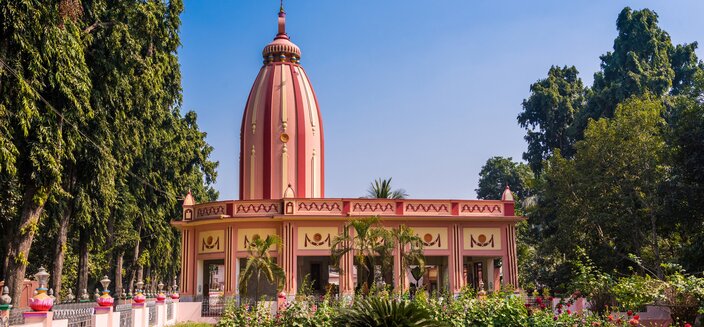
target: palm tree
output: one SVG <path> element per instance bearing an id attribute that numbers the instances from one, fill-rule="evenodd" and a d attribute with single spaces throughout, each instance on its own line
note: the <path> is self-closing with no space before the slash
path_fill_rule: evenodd
<path id="1" fill-rule="evenodd" d="M 367 197 L 370 198 L 400 199 L 405 199 L 408 195 L 404 189 L 400 189 L 392 190 L 391 185 L 392 178 L 384 179 L 378 178 L 371 183 L 369 188 L 367 191 Z"/>
<path id="2" fill-rule="evenodd" d="M 393 236 L 399 248 L 401 275 L 401 287 L 405 287 L 406 272 L 410 265 L 418 265 L 421 272 L 425 270 L 425 258 L 423 254 L 423 244 L 421 238 L 409 227 L 402 223 L 398 228 L 393 229 Z"/>
<path id="3" fill-rule="evenodd" d="M 340 266 L 340 260 L 346 254 L 352 252 L 356 261 L 360 268 L 360 276 L 365 283 L 371 278 L 375 261 L 380 263 L 384 269 L 391 264 L 392 253 L 394 242 L 389 231 L 379 226 L 379 216 L 366 217 L 368 218 L 353 219 L 345 225 L 343 233 L 335 237 L 331 244 L 331 257 L 332 265 L 342 273 Z M 350 235 L 350 226 L 354 231 L 354 236 Z"/>
<path id="4" fill-rule="evenodd" d="M 270 251 L 273 246 L 279 247 L 282 243 L 281 239 L 275 235 L 269 235 L 263 240 L 259 237 L 254 238 L 249 244 L 247 248 L 248 256 L 244 270 L 240 273 L 239 282 L 239 291 L 242 296 L 246 296 L 248 283 L 251 277 L 255 276 L 256 289 L 255 294 L 255 301 L 258 301 L 260 290 L 260 283 L 262 275 L 269 283 L 277 282 L 277 292 L 282 290 L 285 282 L 285 272 L 274 260 L 270 255 Z"/>

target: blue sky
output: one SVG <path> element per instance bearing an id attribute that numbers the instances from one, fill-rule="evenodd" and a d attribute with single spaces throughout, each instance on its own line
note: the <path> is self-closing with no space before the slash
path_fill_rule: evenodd
<path id="1" fill-rule="evenodd" d="M 591 85 L 593 73 L 599 68 L 599 56 L 612 49 L 617 15 L 625 7 L 654 9 L 659 15 L 661 27 L 669 33 L 674 43 L 704 42 L 704 1 L 607 1 L 452 1 L 448 0 L 404 1 L 361 0 L 357 1 L 286 0 L 287 32 L 302 51 L 302 62 L 317 93 L 325 130 L 326 160 L 326 197 L 361 197 L 372 180 L 379 177 L 393 177 L 394 186 L 404 188 L 414 198 L 474 199 L 480 168 L 490 156 L 509 156 L 519 161 L 526 145 L 523 139 L 524 131 L 516 122 L 522 100 L 529 95 L 529 85 L 546 75 L 550 65 L 575 65 L 586 84 Z M 186 0 L 182 19 L 180 59 L 184 93 L 183 109 L 197 111 L 201 130 L 208 133 L 207 141 L 214 147 L 213 159 L 220 162 L 217 186 L 221 199 L 237 199 L 240 121 L 248 93 L 261 64 L 261 50 L 275 35 L 278 0 L 201 1 Z M 704 51 L 698 49 L 697 55 L 704 58 Z"/>

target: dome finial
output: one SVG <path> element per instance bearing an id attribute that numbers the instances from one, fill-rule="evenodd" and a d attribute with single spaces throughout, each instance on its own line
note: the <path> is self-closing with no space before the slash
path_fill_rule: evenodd
<path id="1" fill-rule="evenodd" d="M 285 18 L 286 14 L 284 10 L 283 4 L 283 0 L 281 0 L 280 10 L 278 14 L 278 32 L 277 36 L 284 36 L 286 35 L 285 26 Z"/>

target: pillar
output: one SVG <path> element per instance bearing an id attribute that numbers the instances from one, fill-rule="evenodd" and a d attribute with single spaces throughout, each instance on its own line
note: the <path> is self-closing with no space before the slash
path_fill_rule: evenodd
<path id="1" fill-rule="evenodd" d="M 156 326 L 158 327 L 162 327 L 166 325 L 166 306 L 164 302 L 157 302 L 156 305 Z"/>
<path id="2" fill-rule="evenodd" d="M 283 245 L 281 253 L 279 253 L 279 260 L 285 273 L 285 283 L 283 292 L 291 299 L 295 296 L 297 290 L 296 269 L 297 264 L 295 246 L 296 248 L 295 225 L 291 222 L 284 222 L 282 228 L 282 239 Z"/>
<path id="3" fill-rule="evenodd" d="M 181 295 L 192 298 L 196 295 L 196 277 L 197 279 L 195 256 L 196 248 L 195 241 L 196 233 L 194 228 L 183 228 L 181 235 L 181 242 L 182 246 L 181 259 L 181 267 L 182 267 L 180 284 L 181 286 Z"/>
<path id="4" fill-rule="evenodd" d="M 518 281 L 518 274 L 516 248 L 516 240 L 515 225 L 511 224 L 506 228 L 507 232 L 507 249 L 506 254 L 503 258 L 504 284 L 511 284 L 514 288 L 519 288 Z"/>
<path id="5" fill-rule="evenodd" d="M 148 314 L 148 308 L 146 308 L 145 303 L 132 303 L 132 327 L 149 327 Z"/>
<path id="6" fill-rule="evenodd" d="M 401 266 L 401 249 L 400 245 L 394 246 L 393 257 L 393 274 L 395 290 L 403 292 L 407 289 L 406 285 L 402 285 L 401 275 L 403 270 Z"/>
<path id="7" fill-rule="evenodd" d="M 94 308 L 94 314 L 92 317 L 93 326 L 108 327 L 112 327 L 114 319 L 113 316 L 113 307 L 103 307 L 99 306 Z"/>
<path id="8" fill-rule="evenodd" d="M 450 226 L 449 240 L 450 248 L 449 267 L 450 291 L 456 295 L 460 293 L 466 282 L 463 275 L 463 266 L 462 245 L 463 247 L 462 227 L 456 223 Z"/>
<path id="9" fill-rule="evenodd" d="M 51 327 L 53 320 L 53 312 L 49 311 L 31 311 L 23 313 L 24 319 L 24 325 L 31 325 L 45 327 Z"/>
<path id="10" fill-rule="evenodd" d="M 225 230 L 225 236 L 224 234 L 225 241 L 224 252 L 225 250 L 224 267 L 225 271 L 224 272 L 225 286 L 224 293 L 227 297 L 235 293 L 235 289 L 234 288 L 236 283 L 232 279 L 234 266 L 233 261 L 237 260 L 234 256 L 234 252 L 235 244 L 233 238 L 233 226 L 228 226 Z"/>
<path id="11" fill-rule="evenodd" d="M 342 256 L 340 264 L 340 288 L 339 290 L 340 294 L 346 297 L 350 297 L 354 295 L 354 287 L 353 268 L 354 270 L 353 256 L 354 254 L 350 251 Z M 353 236 L 351 227 L 345 227 L 348 228 L 348 235 Z M 346 247 L 350 247 L 352 242 L 348 241 L 343 245 Z"/>

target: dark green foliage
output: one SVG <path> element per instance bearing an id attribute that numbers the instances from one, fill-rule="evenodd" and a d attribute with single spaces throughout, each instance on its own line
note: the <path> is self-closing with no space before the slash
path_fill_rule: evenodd
<path id="1" fill-rule="evenodd" d="M 616 23 L 618 33 L 612 50 L 601 56 L 601 69 L 596 73 L 592 87 L 583 87 L 574 67 L 551 68 L 547 78 L 531 85 L 531 96 L 523 102 L 523 111 L 519 116 L 519 124 L 527 130 L 528 148 L 524 156 L 536 176 L 528 191 L 531 195 L 524 208 L 529 220 L 526 226 L 518 226 L 519 248 L 520 281 L 531 285 L 558 288 L 572 280 L 575 272 L 569 262 L 580 256 L 577 247 L 582 247 L 598 269 L 606 272 L 650 274 L 663 279 L 663 264 L 678 263 L 692 272 L 704 270 L 704 214 L 703 199 L 704 189 L 704 142 L 704 64 L 696 57 L 697 42 L 673 46 L 669 35 L 659 27 L 657 14 L 649 9 L 635 10 L 626 7 L 618 16 Z"/>
<path id="2" fill-rule="evenodd" d="M 528 166 L 522 163 L 516 163 L 510 157 L 506 158 L 502 157 L 491 157 L 482 168 L 479 174 L 479 186 L 476 190 L 478 199 L 495 200 L 501 199 L 503 192 L 508 185 L 518 200 L 526 199 L 530 194 L 530 190 L 533 177 L 533 173 Z"/>
<path id="3" fill-rule="evenodd" d="M 445 325 L 433 320 L 430 315 L 429 311 L 409 301 L 400 301 L 385 299 L 378 297 L 369 297 L 355 302 L 351 308 L 342 310 L 340 315 L 335 320 L 335 326 L 359 327 L 378 326 L 400 326 L 408 327 L 415 326 L 419 327 L 424 326 L 445 326 Z"/>
<path id="4" fill-rule="evenodd" d="M 215 199 L 218 195 L 212 188 L 217 164 L 208 159 L 213 149 L 205 141 L 205 134 L 198 129 L 195 112 L 181 113 L 180 69 L 177 54 L 182 1 L 90 1 L 68 0 L 45 2 L 19 0 L 0 2 L 0 58 L 6 65 L 0 66 L 0 184 L 4 201 L 0 205 L 0 227 L 5 231 L 0 238 L 0 255 L 7 258 L 0 272 L 12 287 L 24 278 L 28 261 L 33 262 L 27 273 L 33 273 L 40 264 L 53 269 L 52 286 L 58 289 L 62 271 L 71 272 L 67 283 L 76 281 L 75 272 L 80 271 L 78 285 L 85 287 L 104 275 L 120 274 L 118 283 L 131 281 L 142 271 L 147 282 L 166 281 L 179 270 L 179 238 L 169 221 L 180 216 L 179 198 L 190 188 L 198 201 Z M 122 266 L 110 271 L 118 259 L 129 269 L 130 275 L 121 274 Z M 47 241 L 31 243 L 38 228 Z M 149 255 L 151 251 L 165 254 L 159 257 Z"/>
<path id="5" fill-rule="evenodd" d="M 574 138 L 569 134 L 568 130 L 574 120 L 574 116 L 585 107 L 587 90 L 578 76 L 578 71 L 574 66 L 561 68 L 553 66 L 549 70 L 547 78 L 538 81 L 530 86 L 531 94 L 529 98 L 522 101 L 523 111 L 518 117 L 519 125 L 527 130 L 525 139 L 528 144 L 528 150 L 523 154 L 523 158 L 527 161 L 534 172 L 539 173 L 542 169 L 542 162 L 550 156 L 555 149 L 560 149 L 564 155 L 571 155 Z"/>

